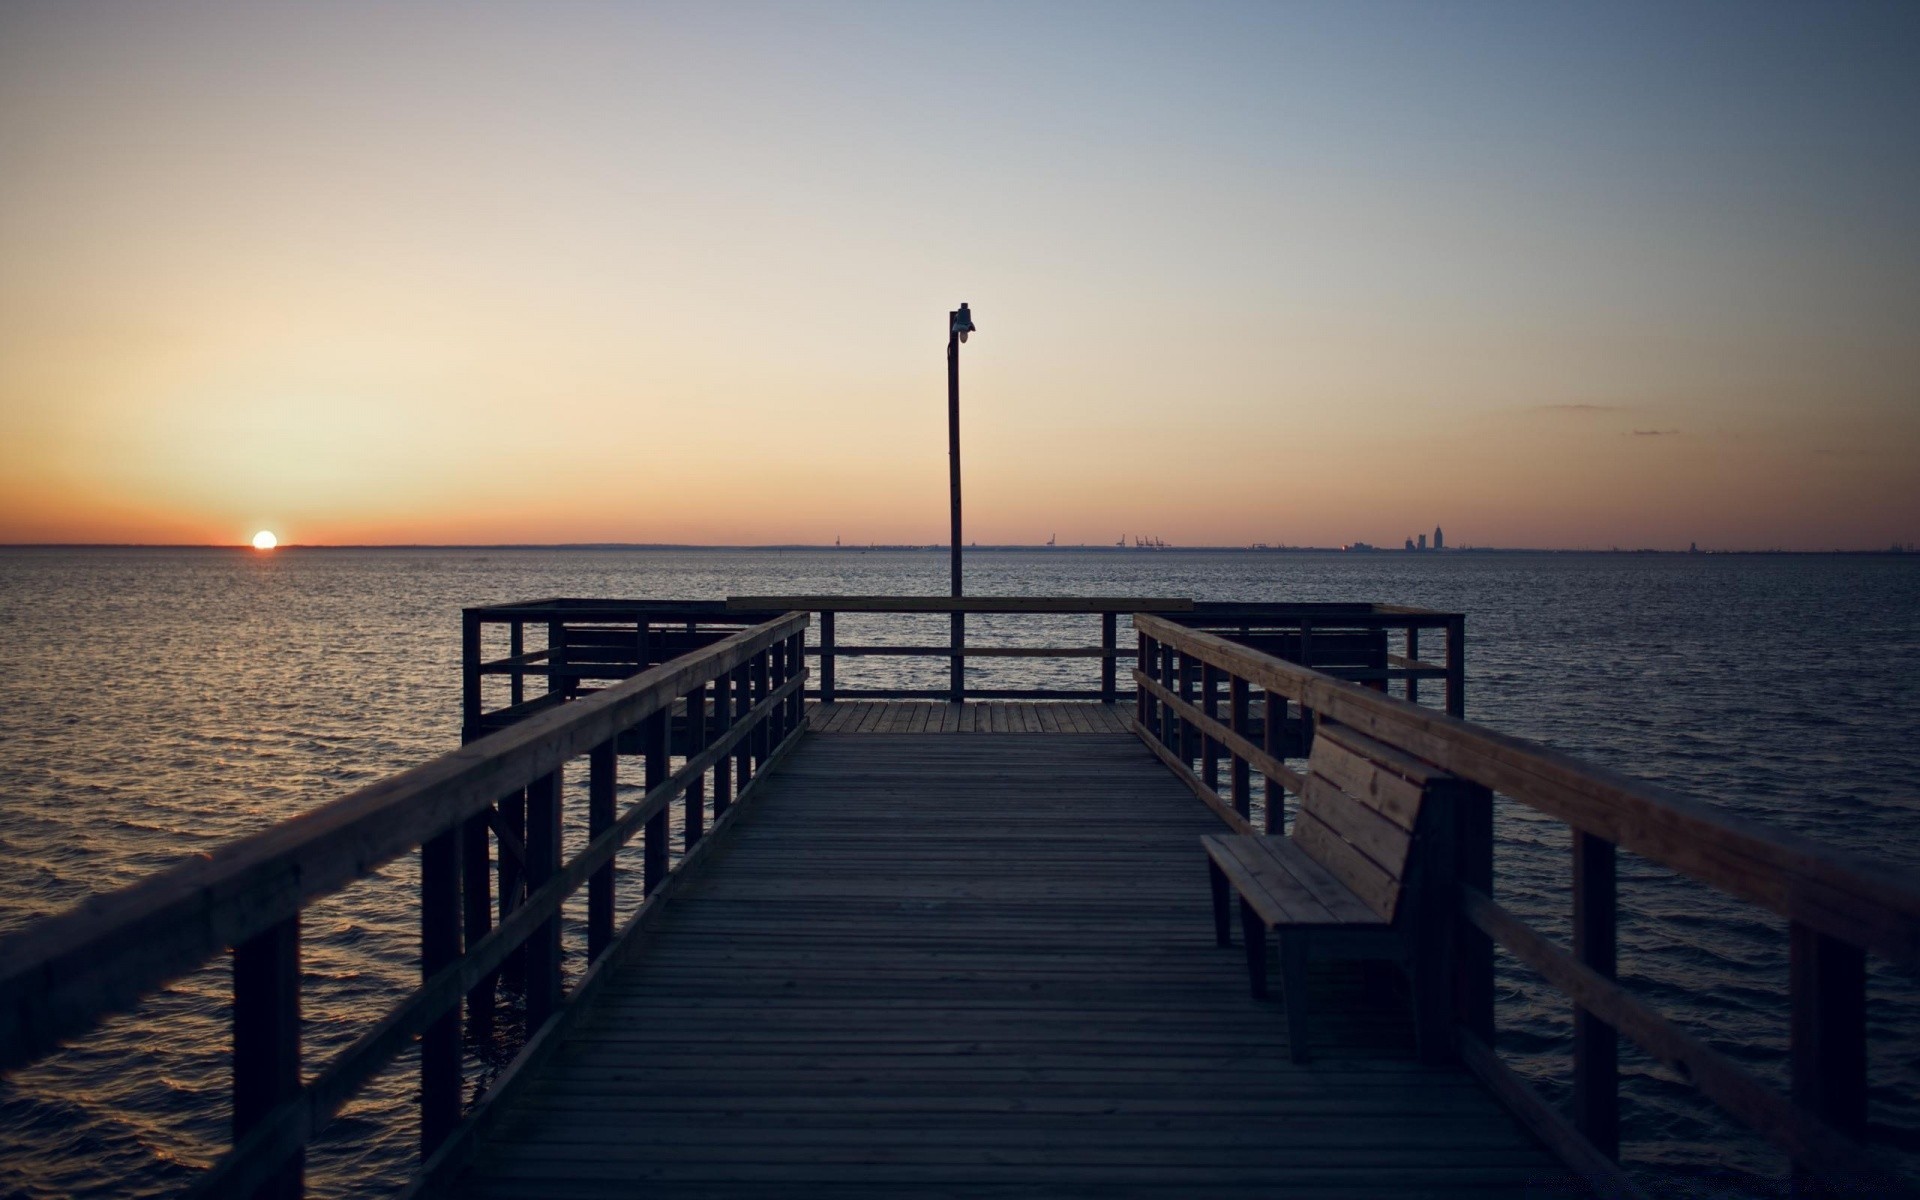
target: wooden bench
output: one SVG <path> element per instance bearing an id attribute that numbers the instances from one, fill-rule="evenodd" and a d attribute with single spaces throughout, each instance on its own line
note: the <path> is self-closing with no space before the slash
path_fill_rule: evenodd
<path id="1" fill-rule="evenodd" d="M 1217 943 L 1230 946 L 1229 892 L 1238 896 L 1252 992 L 1257 999 L 1267 996 L 1267 930 L 1277 934 L 1292 1058 L 1307 1061 L 1308 1002 L 1306 976 L 1309 956 L 1391 959 L 1410 975 L 1422 1058 L 1445 1057 L 1447 1001 L 1440 977 L 1452 925 L 1444 919 L 1449 897 L 1436 892 L 1452 880 L 1451 794 L 1461 781 L 1354 729 L 1322 722 L 1316 734 L 1291 836 L 1207 835 L 1201 839 L 1209 860 Z"/>

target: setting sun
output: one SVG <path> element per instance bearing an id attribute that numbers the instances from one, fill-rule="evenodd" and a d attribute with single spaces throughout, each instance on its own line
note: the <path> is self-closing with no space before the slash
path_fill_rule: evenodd
<path id="1" fill-rule="evenodd" d="M 265 551 L 274 549 L 277 544 L 277 536 L 270 531 L 263 530 L 255 534 L 252 540 L 253 547 L 257 550 Z"/>

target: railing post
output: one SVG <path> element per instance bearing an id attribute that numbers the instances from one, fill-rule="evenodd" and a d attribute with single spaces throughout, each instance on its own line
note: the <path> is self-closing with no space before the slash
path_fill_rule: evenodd
<path id="1" fill-rule="evenodd" d="M 517 661 L 525 654 L 524 621 L 515 618 L 510 624 L 509 657 L 516 660 L 510 672 L 510 703 L 517 706 L 525 701 L 524 690 L 526 674 L 524 664 Z"/>
<path id="2" fill-rule="evenodd" d="M 820 670 L 820 700 L 823 705 L 835 704 L 835 670 L 836 664 L 835 641 L 835 612 L 823 610 L 820 614 L 819 652 Z"/>
<path id="3" fill-rule="evenodd" d="M 1797 922 L 1790 923 L 1791 1070 L 1791 1099 L 1848 1135 L 1860 1137 L 1866 1124 L 1865 958 L 1862 949 Z M 1809 1173 L 1795 1165 L 1796 1184 L 1814 1182 Z M 1821 1181 L 1841 1188 L 1850 1185 L 1846 1180 Z M 1813 1194 L 1843 1194 L 1822 1189 Z"/>
<path id="4" fill-rule="evenodd" d="M 1410 625 L 1405 628 L 1405 656 L 1411 664 L 1419 662 L 1419 627 Z M 1410 704 L 1418 704 L 1419 678 L 1411 673 L 1405 678 L 1404 697 Z"/>
<path id="5" fill-rule="evenodd" d="M 1163 745 L 1170 750 L 1175 750 L 1178 738 L 1178 718 L 1171 705 L 1162 701 L 1160 709 L 1159 735 Z M 1163 643 L 1160 650 L 1159 681 L 1167 691 L 1174 692 L 1177 688 L 1175 677 L 1176 652 L 1171 645 Z"/>
<path id="6" fill-rule="evenodd" d="M 770 649 L 764 649 L 752 657 L 748 665 L 750 686 L 749 708 L 758 706 L 769 694 L 769 665 Z M 753 764 L 756 775 L 770 753 L 769 738 L 771 716 L 763 716 L 757 720 L 749 739 L 753 747 Z"/>
<path id="7" fill-rule="evenodd" d="M 547 655 L 547 679 L 549 695 L 571 696 L 575 690 L 574 682 L 563 674 L 568 662 L 566 652 L 566 627 L 563 621 L 554 620 L 547 623 L 548 650 Z"/>
<path id="8" fill-rule="evenodd" d="M 1494 1045 L 1494 977 L 1495 953 L 1492 938 L 1466 919 L 1457 906 L 1452 914 L 1454 922 L 1452 986 L 1454 1022 L 1491 1049 Z M 1493 896 L 1493 843 L 1492 792 L 1483 786 L 1464 782 L 1455 789 L 1454 812 L 1454 878 L 1458 887 L 1472 888 L 1488 896 Z"/>
<path id="9" fill-rule="evenodd" d="M 1616 977 L 1616 852 L 1613 843 L 1576 829 L 1573 833 L 1573 950 L 1577 960 L 1608 980 Z M 1619 1110 L 1616 1030 L 1576 1003 L 1574 1018 L 1574 1081 L 1573 1112 L 1575 1125 L 1588 1141 L 1608 1157 L 1617 1159 L 1619 1146 Z"/>
<path id="10" fill-rule="evenodd" d="M 467 819 L 461 827 L 462 874 L 460 884 L 465 946 L 477 944 L 492 928 L 491 870 L 487 813 L 483 812 Z M 467 994 L 467 1036 L 477 1043 L 490 1040 L 494 1028 L 497 973 L 491 973 Z"/>
<path id="11" fill-rule="evenodd" d="M 564 772 L 558 768 L 534 781 L 527 790 L 527 885 L 530 893 L 537 890 L 559 872 L 561 856 L 561 798 Z M 525 961 L 526 1031 L 529 1037 L 559 1008 L 561 981 L 560 938 L 560 913 L 556 911 L 543 921 L 527 941 Z"/>
<path id="12" fill-rule="evenodd" d="M 296 1095 L 300 1088 L 300 920 L 297 912 L 235 947 L 233 961 L 233 1022 L 232 1131 L 236 1143 L 278 1105 Z M 254 1194 L 254 1200 L 298 1200 L 304 1193 L 304 1150 L 292 1154 Z"/>
<path id="13" fill-rule="evenodd" d="M 645 671 L 651 664 L 652 653 L 651 648 L 652 637 L 650 622 L 643 618 L 636 619 L 636 662 L 639 671 Z"/>
<path id="14" fill-rule="evenodd" d="M 1142 631 L 1137 636 L 1136 668 L 1150 677 L 1157 669 L 1157 642 L 1149 637 Z M 1154 729 L 1154 698 L 1149 689 L 1139 685 L 1136 689 L 1136 721 L 1143 731 Z"/>
<path id="15" fill-rule="evenodd" d="M 611 827 L 615 819 L 617 788 L 617 737 L 592 748 L 589 757 L 588 837 L 591 842 Z M 616 901 L 614 863 L 610 861 L 594 871 L 588 882 L 588 955 L 590 961 L 597 961 L 613 940 Z"/>
<path id="16" fill-rule="evenodd" d="M 1117 704 L 1117 612 L 1108 611 L 1101 614 L 1102 639 L 1101 692 L 1101 703 L 1109 705 Z"/>
<path id="17" fill-rule="evenodd" d="M 806 670 L 805 663 L 805 635 L 803 629 L 792 634 L 788 640 L 788 660 L 790 677 L 798 677 L 804 680 Z M 786 702 L 789 710 L 789 733 L 804 727 L 806 720 L 805 697 L 805 686 L 803 681 L 789 696 Z"/>
<path id="18" fill-rule="evenodd" d="M 481 622 L 479 614 L 471 610 L 464 610 L 462 614 L 462 742 L 471 741 L 480 736 L 479 730 L 482 713 L 482 678 L 480 674 L 482 649 Z"/>
<path id="19" fill-rule="evenodd" d="M 768 670 L 767 695 L 771 696 L 789 677 L 788 643 L 783 640 L 770 645 L 767 652 Z M 788 729 L 788 709 L 785 700 L 780 700 L 772 706 L 768 719 L 767 752 L 770 756 L 774 748 L 783 741 Z"/>
<path id="20" fill-rule="evenodd" d="M 424 983 L 460 957 L 461 894 L 460 830 L 450 829 L 422 843 L 420 861 L 421 905 L 420 910 L 421 976 Z M 459 1122 L 462 1089 L 461 1066 L 460 1011 L 457 1003 L 428 1026 L 421 1036 L 421 1115 L 420 1120 L 421 1158 L 429 1158 Z"/>
<path id="21" fill-rule="evenodd" d="M 649 896 L 667 877 L 669 865 L 669 809 L 664 806 L 648 819 L 643 830 L 643 862 L 642 879 L 643 895 Z M 669 773 L 669 708 L 663 707 L 640 723 L 644 750 L 644 789 L 649 794 L 665 781 Z"/>
<path id="22" fill-rule="evenodd" d="M 720 674 L 713 681 L 713 712 L 712 739 L 716 741 L 729 733 L 733 722 L 732 689 L 729 674 Z M 720 755 L 713 768 L 713 803 L 714 817 L 716 824 L 731 804 L 733 776 L 732 767 L 736 753 Z"/>
<path id="23" fill-rule="evenodd" d="M 1194 659 L 1182 650 L 1175 659 L 1178 682 L 1177 696 L 1190 705 L 1194 700 Z M 1176 714 L 1176 723 L 1178 731 L 1178 754 L 1190 770 L 1196 755 L 1195 728 L 1183 714 Z"/>
<path id="24" fill-rule="evenodd" d="M 1236 751 L 1230 753 L 1231 773 L 1230 787 L 1232 804 L 1237 812 L 1244 818 L 1251 815 L 1251 792 L 1250 763 Z M 1249 686 L 1246 680 L 1236 674 L 1229 677 L 1229 723 L 1232 730 L 1243 738 L 1247 736 L 1250 710 Z"/>
<path id="25" fill-rule="evenodd" d="M 706 703 L 707 688 L 704 681 L 687 693 L 686 708 L 684 757 L 691 759 L 706 749 Z M 704 834 L 705 783 L 703 775 L 692 780 L 685 791 L 684 836 L 686 850 L 691 851 Z"/>
<path id="26" fill-rule="evenodd" d="M 1262 747 L 1274 759 L 1283 759 L 1287 702 L 1286 697 L 1269 689 L 1263 690 L 1263 716 Z M 1264 831 L 1270 835 L 1276 835 L 1284 831 L 1285 809 L 1285 788 L 1282 781 L 1274 776 L 1263 773 L 1263 790 L 1265 798 Z"/>
<path id="27" fill-rule="evenodd" d="M 1446 628 L 1446 670 L 1444 695 L 1446 712 L 1450 716 L 1464 719 L 1465 691 L 1465 617 L 1456 616 L 1449 618 Z"/>
<path id="28" fill-rule="evenodd" d="M 1219 715 L 1218 706 L 1218 685 L 1220 673 L 1218 668 L 1203 661 L 1200 668 L 1201 709 L 1205 716 L 1217 720 Z M 1217 792 L 1219 781 L 1218 761 L 1220 745 L 1203 727 L 1199 738 L 1202 761 L 1202 778 L 1208 787 Z"/>
<path id="29" fill-rule="evenodd" d="M 752 705 L 748 664 L 742 664 L 731 673 L 734 697 L 733 718 L 736 723 L 744 720 Z M 753 775 L 753 732 L 748 729 L 736 744 L 735 754 L 736 770 L 736 793 L 746 788 Z"/>
<path id="30" fill-rule="evenodd" d="M 956 610 L 950 614 L 950 676 L 949 703 L 964 704 L 965 686 L 965 661 L 963 653 L 965 644 L 965 614 Z"/>
<path id="31" fill-rule="evenodd" d="M 496 806 L 503 835 L 497 839 L 499 892 L 498 903 L 499 918 L 503 922 L 518 908 L 524 894 L 526 831 L 526 790 L 521 788 L 503 796 Z M 512 950 L 503 964 L 502 977 L 509 988 L 520 989 L 524 982 L 524 945 Z"/>

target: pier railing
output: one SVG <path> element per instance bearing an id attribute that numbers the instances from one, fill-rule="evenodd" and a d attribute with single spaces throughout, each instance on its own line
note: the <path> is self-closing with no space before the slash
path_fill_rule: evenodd
<path id="1" fill-rule="evenodd" d="M 1404 606 L 1363 603 L 1220 603 L 1179 598 L 787 595 L 731 597 L 726 604 L 731 612 L 808 611 L 816 616 L 818 644 L 807 649 L 819 662 L 817 697 L 825 704 L 847 699 L 944 699 L 953 704 L 970 699 L 1096 700 L 1109 704 L 1134 702 L 1132 689 L 1123 689 L 1119 663 L 1135 659 L 1135 649 L 1120 642 L 1120 614 L 1154 613 L 1317 668 L 1342 678 L 1384 688 L 1388 680 L 1404 680 L 1414 690 L 1422 679 L 1444 680 L 1451 705 L 1459 702 L 1464 685 L 1464 616 Z M 968 614 L 1099 617 L 1099 645 L 1047 646 L 970 644 L 966 638 Z M 967 660 L 1098 659 L 1101 671 L 1097 688 L 982 688 L 967 685 Z M 844 643 L 838 639 L 836 616 L 843 614 L 948 614 L 950 624 L 947 644 Z M 866 657 L 947 659 L 947 688 L 845 688 L 838 683 L 838 659 Z M 1444 662 L 1420 661 L 1422 630 L 1435 630 L 1445 638 Z M 1388 632 L 1398 633 L 1404 654 L 1391 653 Z"/>
<path id="2" fill-rule="evenodd" d="M 1317 721 L 1337 721 L 1467 781 L 1449 832 L 1453 846 L 1440 852 L 1457 908 L 1446 956 L 1453 974 L 1451 1023 L 1459 1055 L 1562 1159 L 1617 1193 L 1634 1193 L 1619 1175 L 1618 1036 L 1624 1034 L 1723 1110 L 1785 1150 L 1801 1178 L 1873 1195 L 1909 1187 L 1888 1154 L 1867 1143 L 1866 953 L 1872 952 L 1910 971 L 1920 965 L 1920 890 L 1894 870 L 1737 817 L 1725 810 L 1325 674 L 1151 613 L 1133 617 L 1138 640 L 1136 732 L 1230 827 L 1255 832 L 1251 773 L 1264 776 L 1264 831 L 1281 831 L 1283 797 L 1303 784 L 1284 759 L 1302 754 Z M 1786 1096 L 1616 983 L 1616 852 L 1623 849 L 1787 919 L 1790 945 L 1791 1085 Z M 1496 943 L 1566 996 L 1574 1010 L 1572 1116 L 1564 1117 L 1495 1054 L 1494 949 Z M 1572 949 L 1540 933 L 1494 899 L 1493 795 L 1497 793 L 1571 827 Z M 1229 711 L 1217 708 L 1224 687 Z"/>
<path id="3" fill-rule="evenodd" d="M 653 919 L 662 901 L 703 857 L 766 769 L 802 732 L 806 613 L 791 613 L 738 630 L 572 703 L 559 702 L 432 761 L 37 924 L 0 947 L 0 1070 L 31 1062 L 232 947 L 233 1147 L 193 1188 L 195 1195 L 289 1197 L 301 1193 L 305 1146 L 354 1093 L 418 1038 L 422 1154 L 428 1169 L 457 1158 L 475 1125 L 462 1122 L 461 1004 L 476 1035 L 492 1027 L 496 978 L 512 965 L 523 980 L 526 1012 L 523 1049 L 480 1102 L 483 1109 L 510 1093 L 527 1066 L 556 1045 L 578 1002 L 598 988 L 627 932 Z M 301 1050 L 301 913 L 415 848 L 420 851 L 421 985 L 304 1083 Z M 563 769 L 583 756 L 588 760 L 587 843 L 570 858 L 561 856 Z M 586 969 L 570 993 L 563 993 L 561 907 L 583 884 L 588 889 Z M 617 931 L 614 856 L 638 836 L 642 841 L 644 902 Z M 618 756 L 634 739 L 644 763 L 644 795 L 617 811 Z M 684 801 L 684 854 L 671 860 L 669 811 Z M 490 841 L 496 847 L 503 905 L 497 925 L 493 914 Z M 674 771 L 668 729 L 679 713 L 685 762 Z"/>

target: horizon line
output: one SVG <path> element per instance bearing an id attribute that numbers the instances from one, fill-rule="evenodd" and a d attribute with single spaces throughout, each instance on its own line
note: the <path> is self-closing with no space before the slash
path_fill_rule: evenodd
<path id="1" fill-rule="evenodd" d="M 499 543 L 282 543 L 265 552 L 245 543 L 47 542 L 0 542 L 0 550 L 113 549 L 170 550 L 227 550 L 269 555 L 290 550 L 443 550 L 700 551 L 881 551 L 921 553 L 950 550 L 949 543 L 879 543 L 857 544 L 796 543 L 527 542 Z M 1757 549 L 1627 547 L 1457 546 L 1417 549 L 1356 543 L 1352 546 L 1208 545 L 1143 547 L 1102 544 L 992 543 L 966 545 L 965 551 L 1093 551 L 1105 553 L 1319 553 L 1369 555 L 1445 556 L 1479 553 L 1678 555 L 1881 555 L 1920 554 L 1920 543 L 1899 543 L 1878 549 L 1838 547 L 1823 549 L 1781 547 Z"/>

